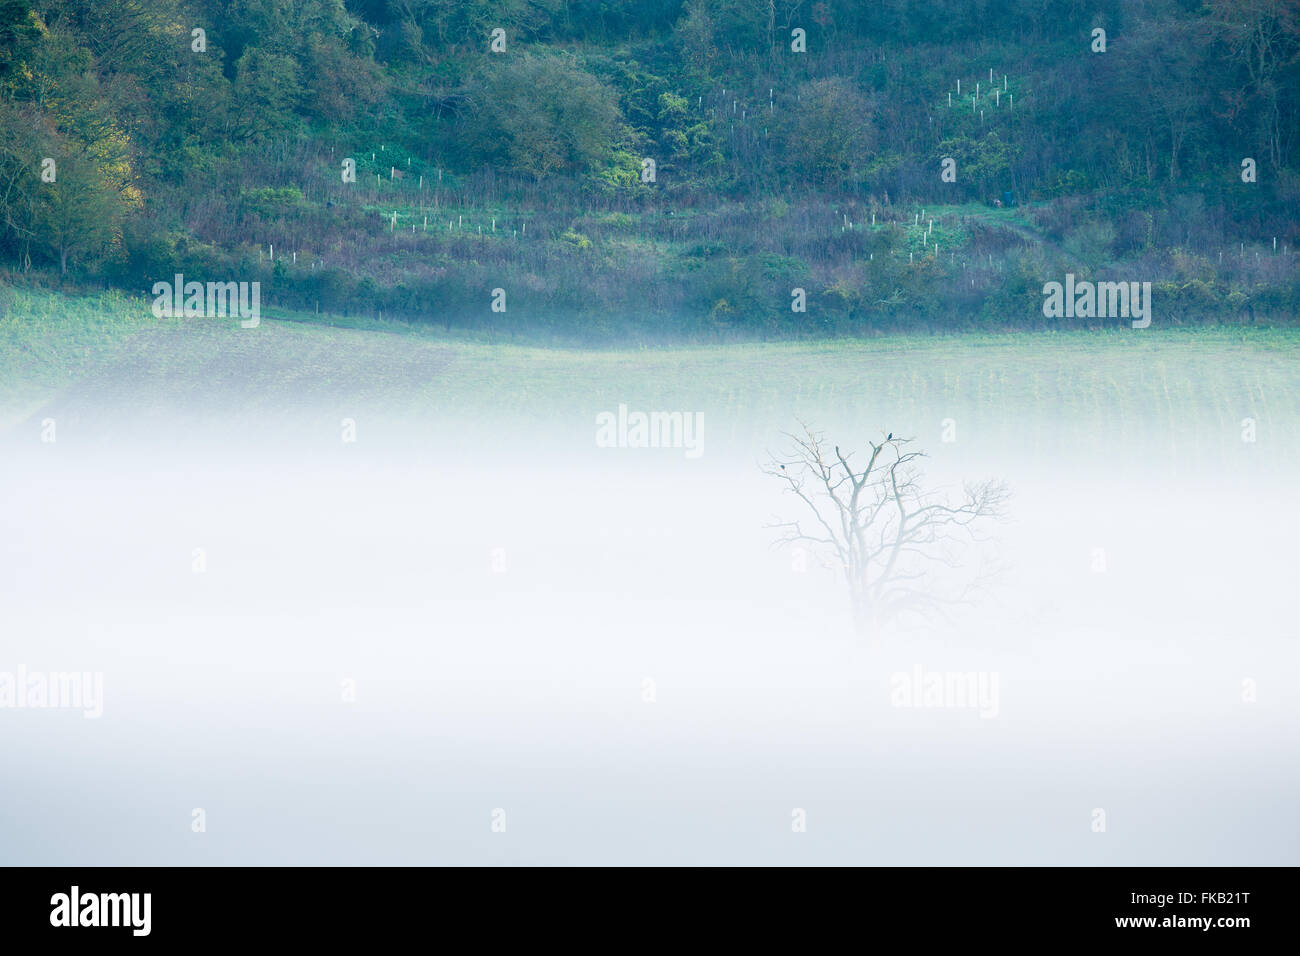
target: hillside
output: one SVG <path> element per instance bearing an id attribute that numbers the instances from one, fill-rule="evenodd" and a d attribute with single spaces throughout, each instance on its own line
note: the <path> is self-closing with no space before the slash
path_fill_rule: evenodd
<path id="1" fill-rule="evenodd" d="M 101 0 L 7 0 L 0 4 L 0 257 L 8 282 L 115 287 L 136 295 L 173 278 L 261 283 L 264 305 L 338 316 L 396 317 L 458 329 L 577 343 L 878 335 L 882 332 L 1060 327 L 1042 315 L 1043 285 L 1072 273 L 1081 279 L 1152 283 L 1161 323 L 1290 323 L 1300 310 L 1297 142 L 1300 131 L 1300 16 L 1293 0 L 1105 1 L 1086 8 L 1015 0 L 806 4 L 789 0 L 527 0 Z"/>

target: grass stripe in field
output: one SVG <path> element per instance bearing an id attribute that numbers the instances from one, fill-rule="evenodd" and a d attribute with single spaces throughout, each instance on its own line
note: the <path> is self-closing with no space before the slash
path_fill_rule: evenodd
<path id="1" fill-rule="evenodd" d="M 981 426 L 1019 427 L 1031 416 L 1046 433 L 1054 419 L 1070 419 L 1075 426 L 1122 434 L 1158 426 L 1172 441 L 1202 427 L 1216 433 L 1250 415 L 1270 424 L 1276 437 L 1295 434 L 1300 423 L 1300 332 L 1288 329 L 1200 328 L 887 337 L 853 340 L 585 350 L 491 343 L 415 324 L 354 319 L 345 324 L 318 324 L 301 315 L 270 312 L 256 332 L 214 319 L 156 320 L 143 300 L 112 294 L 78 297 L 18 290 L 0 325 L 0 423 L 13 424 L 74 385 L 150 389 L 163 402 L 176 390 L 202 395 L 205 387 L 219 388 L 223 402 L 255 402 L 258 409 L 299 406 L 306 395 L 338 392 L 362 397 L 374 407 L 467 420 L 507 419 L 522 424 L 580 419 L 623 402 L 642 408 L 704 412 L 726 423 L 788 423 L 795 414 L 821 421 L 905 420 L 963 416 Z M 256 391 L 238 388 L 244 375 L 257 384 Z"/>
<path id="2" fill-rule="evenodd" d="M 0 316 L 0 429 L 20 420 L 79 377 L 112 360 L 118 348 L 143 326 L 145 319 L 156 322 L 139 301 L 114 293 L 92 296 L 66 296 L 57 293 L 14 289 L 11 302 Z"/>

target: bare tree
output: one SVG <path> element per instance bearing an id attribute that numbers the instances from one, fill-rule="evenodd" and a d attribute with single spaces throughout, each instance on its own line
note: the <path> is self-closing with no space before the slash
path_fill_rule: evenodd
<path id="1" fill-rule="evenodd" d="M 777 546 L 805 546 L 842 571 L 851 596 L 854 623 L 859 633 L 875 633 L 881 625 L 906 615 L 931 616 L 954 604 L 970 602 L 989 582 L 997 569 L 970 573 L 965 560 L 970 547 L 989 540 L 981 528 L 991 520 L 1004 518 L 1009 493 L 1004 483 L 992 481 L 966 485 L 960 499 L 952 503 L 940 493 L 923 489 L 918 461 L 926 455 L 906 449 L 912 440 L 888 436 L 879 443 L 868 442 L 871 452 L 864 466 L 853 465 L 853 453 L 843 454 L 839 446 L 829 446 L 823 435 L 802 423 L 802 434 L 789 434 L 792 446 L 784 456 L 773 456 L 762 472 L 778 479 L 802 502 L 811 519 L 775 523 L 769 526 L 781 531 Z"/>

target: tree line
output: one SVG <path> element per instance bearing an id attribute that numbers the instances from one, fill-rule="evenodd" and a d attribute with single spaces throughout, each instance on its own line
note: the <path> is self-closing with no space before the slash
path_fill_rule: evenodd
<path id="1" fill-rule="evenodd" d="M 436 292 L 441 268 L 448 302 L 476 298 L 478 279 L 450 245 L 457 222 L 411 267 L 412 253 L 382 245 L 397 220 L 425 234 L 430 208 L 470 210 L 533 220 L 533 238 L 553 244 L 534 265 L 586 270 L 590 285 L 614 279 L 635 257 L 658 256 L 661 281 L 701 286 L 699 302 L 679 295 L 671 307 L 717 306 L 690 264 L 690 250 L 716 242 L 710 268 L 764 272 L 759 254 L 797 260 L 778 279 L 805 274 L 825 294 L 839 282 L 841 302 L 860 292 L 876 246 L 895 256 L 909 244 L 886 235 L 818 253 L 792 217 L 767 217 L 767 244 L 734 232 L 694 235 L 679 223 L 714 222 L 727 206 L 831 210 L 840 227 L 903 221 L 916 206 L 1037 204 L 1031 227 L 1055 242 L 1097 246 L 1098 265 L 1162 248 L 1168 265 L 1177 248 L 1208 258 L 1234 242 L 1296 241 L 1300 185 L 1296 150 L 1300 119 L 1300 2 L 1296 0 L 1122 0 L 1046 5 L 1025 0 L 664 0 L 95 0 L 0 0 L 0 263 L 17 274 L 32 270 L 134 287 L 178 266 L 275 271 L 260 255 L 263 233 L 313 233 L 309 275 L 281 275 L 288 303 L 363 308 L 366 295 L 390 302 L 398 285 Z M 601 212 L 636 217 L 622 235 L 639 249 L 596 248 L 608 263 L 571 261 L 575 220 Z M 345 157 L 357 163 L 357 190 L 344 190 L 338 166 Z M 494 247 L 484 259 L 507 258 L 523 280 L 525 255 Z M 654 245 L 670 215 L 676 246 Z M 823 245 L 834 246 L 833 226 L 821 222 Z"/>

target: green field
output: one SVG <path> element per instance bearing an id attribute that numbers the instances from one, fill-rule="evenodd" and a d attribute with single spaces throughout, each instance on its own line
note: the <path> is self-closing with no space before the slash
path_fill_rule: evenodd
<path id="1" fill-rule="evenodd" d="M 733 428 L 789 423 L 795 415 L 830 424 L 869 420 L 905 424 L 951 417 L 978 424 L 990 435 L 1033 427 L 1038 445 L 1093 435 L 1143 441 L 1160 434 L 1184 443 L 1239 444 L 1240 421 L 1249 416 L 1280 446 L 1295 447 L 1300 421 L 1300 331 L 1268 329 L 1129 330 L 936 337 L 885 337 L 864 341 L 749 344 L 634 350 L 584 350 L 536 348 L 455 337 L 427 327 L 355 319 L 346 327 L 318 324 L 303 316 L 265 317 L 256 331 L 223 319 L 155 320 L 144 302 L 112 294 L 75 298 L 52 293 L 15 291 L 0 325 L 0 428 L 11 428 L 58 399 L 72 397 L 83 404 L 202 406 L 253 412 L 305 407 L 324 395 L 399 414 L 539 425 L 560 420 L 587 422 L 590 412 L 622 402 L 652 408 L 701 410 Z"/>

